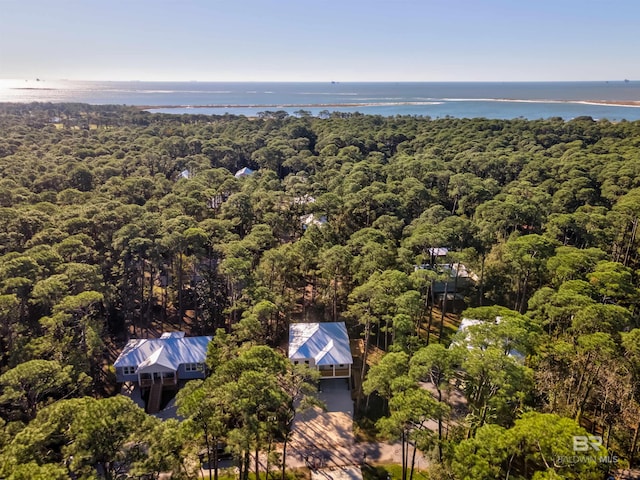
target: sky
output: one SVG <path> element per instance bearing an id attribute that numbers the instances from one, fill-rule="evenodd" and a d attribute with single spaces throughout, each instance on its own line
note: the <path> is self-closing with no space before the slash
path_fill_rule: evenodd
<path id="1" fill-rule="evenodd" d="M 202 81 L 515 81 L 640 80 L 640 0 L 210 0 L 0 0 L 0 79 L 26 79 Z"/>

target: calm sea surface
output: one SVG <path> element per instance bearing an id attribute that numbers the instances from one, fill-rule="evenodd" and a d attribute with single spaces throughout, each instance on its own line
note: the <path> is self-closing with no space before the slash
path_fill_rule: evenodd
<path id="1" fill-rule="evenodd" d="M 323 111 L 360 112 L 365 114 L 429 116 L 433 118 L 449 116 L 455 117 L 518 118 L 536 119 L 554 117 L 568 119 L 586 115 L 596 119 L 623 120 L 640 120 L 640 107 L 597 104 L 606 101 L 640 101 L 640 81 L 512 83 L 253 83 L 189 82 L 113 82 L 27 81 L 0 80 L 0 102 L 78 102 L 94 104 L 120 104 L 146 106 L 150 111 L 167 113 L 230 114 L 254 115 L 259 112 L 281 110 L 291 113 L 304 109 L 315 115 Z"/>

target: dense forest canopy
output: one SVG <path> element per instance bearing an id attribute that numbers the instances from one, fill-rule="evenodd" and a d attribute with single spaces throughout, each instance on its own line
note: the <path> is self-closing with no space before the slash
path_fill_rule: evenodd
<path id="1" fill-rule="evenodd" d="M 602 437 L 602 455 L 617 456 L 619 467 L 636 462 L 640 429 L 640 332 L 639 315 L 640 122 L 595 121 L 590 118 L 534 120 L 438 119 L 329 113 L 314 118 L 307 113 L 264 112 L 257 117 L 153 114 L 127 107 L 68 104 L 3 104 L 0 113 L 0 475 L 9 478 L 115 478 L 119 473 L 154 474 L 171 470 L 176 478 L 191 478 L 190 461 L 206 442 L 224 440 L 237 456 L 246 479 L 249 454 L 285 439 L 306 379 L 279 354 L 291 320 L 346 320 L 352 338 L 361 338 L 364 349 L 357 390 L 360 416 L 371 417 L 369 403 L 381 405 L 376 434 L 434 454 L 433 478 L 599 478 L 611 464 L 557 465 L 552 458 L 572 455 L 571 437 L 590 435 Z M 116 392 L 112 364 L 126 340 L 168 327 L 214 336 L 207 363 L 214 375 L 179 392 L 178 399 L 185 422 L 158 422 Z M 459 295 L 435 295 L 435 284 L 450 283 L 452 267 L 463 264 L 478 277 Z M 459 387 L 468 403 L 466 415 L 457 421 L 442 392 Z M 454 334 L 459 311 L 466 307 L 465 317 L 479 320 L 466 334 Z M 249 176 L 234 176 L 244 166 L 256 171 Z M 374 347 L 384 354 L 375 360 L 366 357 Z M 100 433 L 90 426 L 97 417 L 103 422 Z M 442 246 L 449 250 L 443 259 L 433 253 Z M 439 425 L 435 432 L 426 427 L 429 418 Z M 262 381 L 261 393 L 249 393 Z"/>

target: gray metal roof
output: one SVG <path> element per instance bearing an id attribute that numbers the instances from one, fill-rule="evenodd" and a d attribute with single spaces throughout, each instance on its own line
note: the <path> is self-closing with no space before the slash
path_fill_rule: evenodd
<path id="1" fill-rule="evenodd" d="M 288 355 L 291 360 L 302 360 L 314 358 L 316 365 L 352 364 L 353 362 L 347 330 L 344 322 L 325 322 L 321 323 L 295 323 L 290 325 L 289 332 L 289 346 Z"/>
<path id="2" fill-rule="evenodd" d="M 131 366 L 144 369 L 153 365 L 162 366 L 170 369 L 177 370 L 179 365 L 189 363 L 204 363 L 206 359 L 207 347 L 212 338 L 208 336 L 190 337 L 179 337 L 177 333 L 156 339 L 136 339 L 130 340 L 114 363 L 115 367 Z"/>

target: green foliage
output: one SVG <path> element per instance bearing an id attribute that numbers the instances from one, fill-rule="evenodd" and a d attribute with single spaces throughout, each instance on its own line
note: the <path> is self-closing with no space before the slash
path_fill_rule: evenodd
<path id="1" fill-rule="evenodd" d="M 531 412 L 523 415 L 509 430 L 495 425 L 486 425 L 481 428 L 473 439 L 464 440 L 456 447 L 452 467 L 456 477 L 460 479 L 492 479 L 507 476 L 511 478 L 537 478 L 597 479 L 602 477 L 606 465 L 599 462 L 598 457 L 607 458 L 608 452 L 602 446 L 597 452 L 587 453 L 581 457 L 573 448 L 575 435 L 585 437 L 589 434 L 572 420 L 555 415 Z"/>
<path id="2" fill-rule="evenodd" d="M 445 429 L 449 415 L 441 409 L 432 418 L 451 438 L 420 436 L 409 428 L 406 445 L 438 445 L 444 469 L 462 435 L 472 442 L 489 430 L 505 442 L 529 442 L 525 437 L 508 437 L 495 424 L 512 431 L 525 410 L 552 412 L 590 423 L 621 455 L 637 458 L 640 403 L 637 359 L 640 166 L 637 157 L 639 122 L 537 120 L 437 119 L 323 113 L 318 117 L 267 111 L 258 117 L 153 114 L 126 107 L 52 104 L 6 105 L 0 105 L 0 374 L 3 419 L 17 420 L 4 426 L 3 461 L 8 458 L 18 477 L 58 476 L 68 450 L 78 449 L 72 468 L 89 477 L 100 462 L 97 433 L 79 429 L 87 414 L 109 417 L 116 407 L 79 400 L 71 410 L 71 397 L 113 391 L 103 365 L 110 348 L 132 335 L 139 337 L 171 325 L 194 334 L 216 335 L 207 362 L 214 379 L 185 392 L 203 405 L 193 404 L 183 425 L 151 426 L 134 431 L 129 439 L 111 438 L 118 451 L 104 449 L 137 474 L 169 469 L 187 477 L 205 438 L 203 423 L 195 424 L 198 408 L 208 404 L 200 389 L 224 400 L 219 388 L 228 387 L 238 401 L 223 412 L 230 444 L 242 461 L 242 475 L 247 478 L 247 452 L 285 435 L 305 381 L 268 347 L 280 346 L 292 319 L 346 321 L 353 340 L 364 338 L 364 365 L 375 346 L 388 354 L 356 383 L 389 399 L 389 433 L 404 422 L 417 381 L 426 382 L 432 396 L 445 399 L 459 385 L 468 405 L 456 428 Z M 469 478 L 494 478 L 496 462 L 510 447 L 493 446 L 487 453 L 477 441 L 460 462 Z M 450 313 L 464 300 L 469 309 L 462 315 L 484 321 L 456 338 L 450 350 L 443 334 L 434 345 L 434 318 L 442 333 L 456 318 Z M 452 301 L 438 297 L 435 285 L 449 279 L 445 264 L 463 263 L 476 280 L 455 279 L 447 284 L 457 289 Z M 328 219 L 325 225 L 302 228 L 301 217 L 311 214 Z M 526 473 L 513 466 L 525 477 L 564 475 L 548 468 Z M 239 180 L 232 174 L 246 165 L 257 172 Z M 448 258 L 434 258 L 429 249 L 449 247 Z M 42 379 L 31 362 L 47 362 Z M 540 457 L 533 449 L 527 462 L 540 466 Z M 52 117 L 60 118 L 61 129 L 51 127 Z M 264 420 L 259 408 L 278 420 Z"/>
<path id="3" fill-rule="evenodd" d="M 401 380 L 408 372 L 409 362 L 409 358 L 407 354 L 403 352 L 389 352 L 380 361 L 369 370 L 366 380 L 363 385 L 363 392 L 368 395 L 374 392 L 387 399 L 391 398 L 393 392 L 401 387 Z"/>
<path id="4" fill-rule="evenodd" d="M 219 362 L 214 375 L 203 381 L 199 380 L 190 381 L 177 395 L 178 412 L 188 420 L 182 426 L 198 447 L 205 448 L 208 462 L 218 473 L 218 445 L 225 443 L 244 466 L 244 479 L 248 474 L 248 455 L 252 451 L 274 443 L 277 435 L 288 440 L 295 412 L 318 403 L 311 397 L 318 374 L 303 366 L 295 366 L 271 347 L 246 344 L 236 355 L 225 355 L 231 340 L 237 342 L 239 337 L 230 337 L 219 331 L 210 348 L 209 357 Z"/>
<path id="5" fill-rule="evenodd" d="M 75 413 L 73 422 L 69 426 L 68 435 L 73 441 L 65 450 L 68 455 L 73 456 L 70 467 L 74 471 L 82 472 L 95 465 L 100 465 L 106 472 L 113 472 L 120 467 L 117 462 L 130 463 L 135 456 L 136 444 L 142 440 L 141 432 L 151 424 L 153 419 L 149 417 L 129 398 L 119 395 L 111 398 L 89 401 L 84 408 Z"/>
<path id="6" fill-rule="evenodd" d="M 415 380 L 425 382 L 430 382 L 437 390 L 440 397 L 441 395 L 441 389 L 448 387 L 450 381 L 454 375 L 456 366 L 460 360 L 460 349 L 447 349 L 441 344 L 431 344 L 415 352 L 410 361 L 409 376 Z"/>
<path id="7" fill-rule="evenodd" d="M 8 478 L 8 480 L 65 480 L 69 478 L 67 469 L 62 466 L 50 464 L 40 465 L 33 462 L 16 466 Z"/>
<path id="8" fill-rule="evenodd" d="M 39 411 L 34 420 L 25 428 L 18 433 L 5 449 L 3 469 L 12 472 L 23 468 L 36 474 L 49 471 L 56 475 L 64 465 L 77 476 L 89 476 L 97 468 L 101 468 L 109 479 L 120 469 L 130 466 L 137 454 L 145 429 L 151 428 L 155 420 L 148 416 L 128 398 L 120 396 L 97 400 L 87 397 L 81 399 L 61 400 Z"/>
<path id="9" fill-rule="evenodd" d="M 61 366 L 57 361 L 41 360 L 32 360 L 23 363 L 9 370 L 0 376 L 0 384 L 3 393 L 0 397 L 0 406 L 7 412 L 5 418 L 20 418 L 25 414 L 28 420 L 36 416 L 38 408 L 52 398 L 60 398 L 74 389 L 71 376 L 72 366 Z"/>

